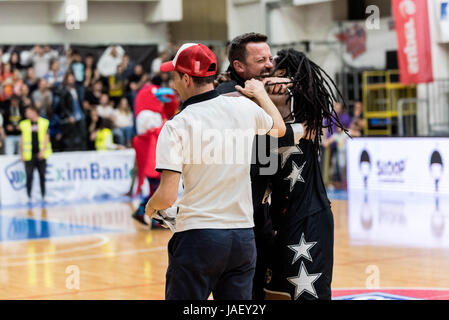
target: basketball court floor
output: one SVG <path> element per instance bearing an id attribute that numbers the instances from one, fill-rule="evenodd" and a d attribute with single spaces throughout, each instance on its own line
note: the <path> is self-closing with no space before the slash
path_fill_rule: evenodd
<path id="1" fill-rule="evenodd" d="M 70 205 L 26 208 L 1 208 L 0 213 L 0 299 L 164 299 L 165 272 L 168 262 L 166 247 L 172 232 L 166 229 L 146 230 L 135 223 L 130 216 L 138 202 L 119 201 Z M 441 212 L 444 207 L 444 200 L 424 199 L 408 196 L 403 199 L 389 195 L 371 196 L 368 200 L 366 195 L 341 193 L 331 196 L 335 223 L 335 257 L 333 287 L 333 299 L 449 299 L 449 235 L 448 214 Z"/>

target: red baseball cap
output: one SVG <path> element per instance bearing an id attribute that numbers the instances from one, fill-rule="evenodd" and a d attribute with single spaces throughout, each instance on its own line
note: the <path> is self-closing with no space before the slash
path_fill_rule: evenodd
<path id="1" fill-rule="evenodd" d="M 181 46 L 173 60 L 161 64 L 160 71 L 165 72 L 173 71 L 175 70 L 196 77 L 208 77 L 216 74 L 217 70 L 217 60 L 215 54 L 206 46 L 202 44 L 188 43 Z"/>

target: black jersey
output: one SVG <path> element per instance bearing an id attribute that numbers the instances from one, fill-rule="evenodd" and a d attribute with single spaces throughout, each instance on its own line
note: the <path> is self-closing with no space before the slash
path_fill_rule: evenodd
<path id="1" fill-rule="evenodd" d="M 314 144 L 312 140 L 301 139 L 297 145 L 293 144 L 289 146 L 281 146 L 278 148 L 279 162 L 279 169 L 275 175 L 271 178 L 272 189 L 270 213 L 274 221 L 275 229 L 278 229 L 283 219 L 302 219 L 324 209 L 329 208 L 330 204 L 323 181 L 320 167 Z"/>

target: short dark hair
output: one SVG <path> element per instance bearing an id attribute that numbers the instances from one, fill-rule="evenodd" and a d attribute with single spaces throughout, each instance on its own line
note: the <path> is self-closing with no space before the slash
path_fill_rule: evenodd
<path id="1" fill-rule="evenodd" d="M 203 77 L 199 77 L 191 76 L 195 85 L 199 86 L 207 84 L 213 83 L 216 77 L 216 75 L 212 75 L 212 76 Z M 177 71 L 176 71 L 179 75 L 182 79 L 182 77 L 184 74 L 184 73 Z"/>
<path id="2" fill-rule="evenodd" d="M 249 43 L 254 43 L 267 42 L 267 36 L 263 34 L 251 32 L 252 33 L 246 33 L 236 37 L 231 41 L 229 48 L 228 58 L 231 65 L 233 64 L 233 61 L 237 60 L 245 63 L 247 57 L 246 46 Z"/>
<path id="3" fill-rule="evenodd" d="M 34 111 L 35 112 L 39 115 L 39 111 L 35 105 L 33 104 L 29 105 L 31 106 L 26 107 L 25 111 L 29 109 L 30 110 Z"/>

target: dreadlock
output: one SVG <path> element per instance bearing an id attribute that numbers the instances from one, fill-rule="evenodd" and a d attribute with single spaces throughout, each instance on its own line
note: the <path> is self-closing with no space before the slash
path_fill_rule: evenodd
<path id="1" fill-rule="evenodd" d="M 292 79 L 293 86 L 290 90 L 290 95 L 288 102 L 294 97 L 293 114 L 296 123 L 305 123 L 307 127 L 306 132 L 306 136 L 315 133 L 314 143 L 317 153 L 323 132 L 323 128 L 328 128 L 332 134 L 332 128 L 333 124 L 340 128 L 349 136 L 348 131 L 341 123 L 337 114 L 334 108 L 334 104 L 340 100 L 346 105 L 340 92 L 333 80 L 324 70 L 308 58 L 304 53 L 291 49 L 283 49 L 277 53 L 277 57 L 275 58 L 276 66 L 275 71 L 281 69 L 286 70 L 286 76 Z M 338 95 L 334 94 L 333 87 Z"/>

